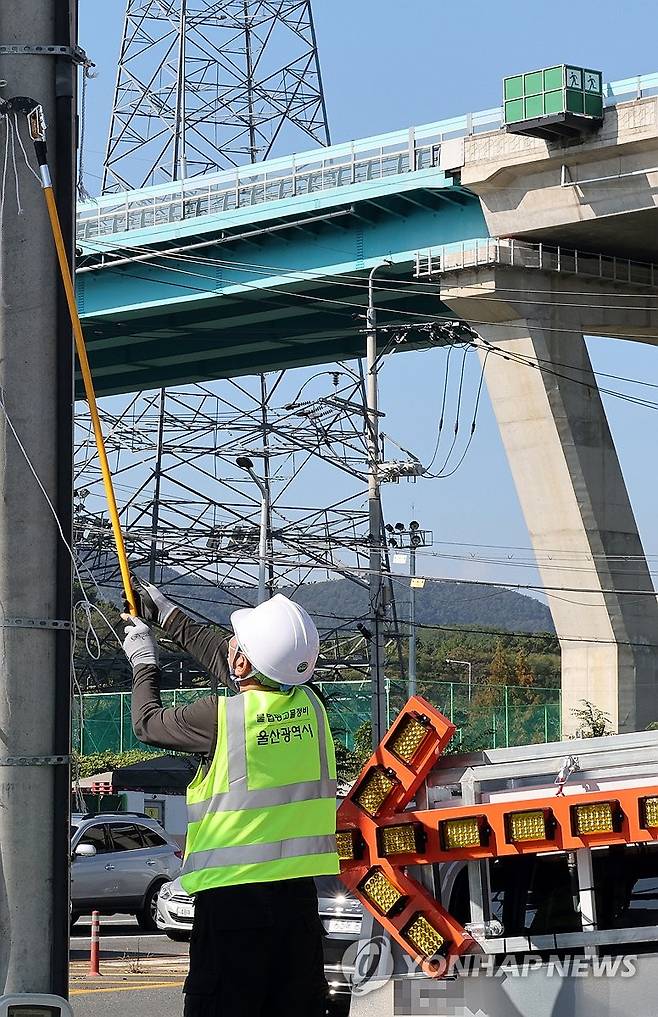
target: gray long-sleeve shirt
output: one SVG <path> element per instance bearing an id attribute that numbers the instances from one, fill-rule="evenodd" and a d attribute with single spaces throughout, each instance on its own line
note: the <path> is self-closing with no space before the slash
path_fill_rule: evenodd
<path id="1" fill-rule="evenodd" d="M 169 708 L 163 707 L 160 690 L 160 670 L 154 666 L 146 665 L 136 669 L 133 682 L 132 699 L 132 724 L 137 737 L 144 743 L 165 749 L 172 749 L 210 757 L 214 752 L 217 729 L 217 695 L 205 696 L 188 705 Z M 169 617 L 164 627 L 168 636 L 189 653 L 224 685 L 233 691 L 238 691 L 229 673 L 227 655 L 227 640 L 210 626 L 193 621 L 181 609 L 176 609 Z"/>
<path id="2" fill-rule="evenodd" d="M 173 749 L 204 756 L 207 764 L 214 754 L 217 731 L 218 699 L 216 695 L 206 696 L 187 706 L 167 708 L 162 706 L 159 667 L 146 665 L 136 669 L 133 681 L 132 704 L 132 723 L 137 737 L 147 744 L 166 749 Z M 305 915 L 311 929 L 322 935 L 324 930 L 318 918 L 316 889 L 313 879 L 307 877 L 283 880 L 278 882 L 228 886 L 205 892 L 199 896 L 212 899 L 215 926 L 219 929 L 240 930 L 267 927 L 281 921 L 281 914 Z M 181 610 L 176 608 L 165 624 L 166 633 L 231 691 L 239 691 L 230 675 L 227 657 L 227 640 L 208 625 L 196 623 Z"/>

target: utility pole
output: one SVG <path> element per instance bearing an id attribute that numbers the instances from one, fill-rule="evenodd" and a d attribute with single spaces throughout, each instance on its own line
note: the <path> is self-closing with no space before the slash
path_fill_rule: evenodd
<path id="1" fill-rule="evenodd" d="M 46 210 L 37 182 L 18 159 L 18 172 L 23 215 L 19 217 L 7 185 L 0 248 L 0 393 L 9 423 L 0 412 L 0 460 L 2 464 L 2 499 L 0 513 L 0 627 L 3 633 L 0 660 L 0 835 L 2 875 L 0 879 L 0 994 L 34 992 L 68 995 L 70 736 L 70 649 L 71 563 L 43 494 L 30 471 L 12 429 L 17 434 L 58 515 L 64 536 L 71 541 L 73 359 L 71 327 L 59 281 L 55 250 Z M 0 100 L 25 95 L 43 105 L 48 129 L 49 155 L 65 243 L 72 258 L 74 217 L 76 68 L 71 48 L 77 40 L 76 5 L 72 0 L 27 0 L 0 5 L 0 38 L 4 47 L 20 46 L 22 53 L 0 53 L 0 79 L 6 81 Z M 13 116 L 0 118 L 0 139 L 15 125 Z M 18 117 L 24 145 L 28 143 L 24 117 Z M 49 46 L 66 47 L 59 55 L 42 51 Z M 39 45 L 41 52 L 31 53 L 24 48 Z"/>
<path id="2" fill-rule="evenodd" d="M 249 159 L 252 164 L 256 162 L 258 153 L 256 137 L 256 129 L 254 105 L 254 86 L 251 29 L 249 7 L 249 0 L 244 0 L 244 25 L 247 95 L 247 107 L 249 130 Z"/>
<path id="3" fill-rule="evenodd" d="M 409 643 L 408 686 L 408 694 L 409 698 L 416 694 L 417 688 L 416 661 L 416 628 L 415 615 L 416 589 L 414 581 L 416 574 L 416 545 L 412 543 L 410 549 L 410 620 Z"/>
<path id="4" fill-rule="evenodd" d="M 179 16 L 178 36 L 179 42 L 176 100 L 174 128 L 174 147 L 172 165 L 172 180 L 185 180 L 187 176 L 186 129 L 186 103 L 185 80 L 186 51 L 187 11 L 187 0 L 181 0 Z"/>
<path id="5" fill-rule="evenodd" d="M 407 526 L 400 521 L 393 526 L 389 524 L 385 527 L 387 534 L 392 534 L 388 539 L 388 545 L 394 548 L 409 549 L 410 553 L 409 646 L 408 679 L 408 696 L 410 697 L 417 692 L 416 651 L 416 549 L 433 543 L 433 536 L 431 531 L 421 529 L 420 525 L 416 520 L 412 520 Z"/>
<path id="6" fill-rule="evenodd" d="M 377 320 L 374 299 L 374 276 L 379 269 L 386 266 L 389 262 L 381 262 L 369 272 L 368 290 L 366 367 L 368 486 L 369 544 L 369 614 L 373 628 L 369 642 L 371 685 L 371 719 L 373 748 L 379 746 L 388 726 L 388 716 L 385 685 L 385 650 L 383 626 L 384 620 L 382 562 L 381 548 L 382 540 L 382 519 L 380 493 L 379 460 L 378 377 L 377 346 Z"/>

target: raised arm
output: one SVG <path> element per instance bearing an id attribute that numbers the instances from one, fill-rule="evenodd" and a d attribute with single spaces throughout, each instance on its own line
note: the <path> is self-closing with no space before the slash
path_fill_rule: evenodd
<path id="1" fill-rule="evenodd" d="M 228 639 L 220 634 L 210 625 L 196 622 L 177 607 L 168 617 L 163 626 L 164 631 L 184 650 L 192 656 L 223 684 L 232 690 L 235 690 L 235 684 L 230 675 L 227 658 L 228 650 Z"/>
<path id="2" fill-rule="evenodd" d="M 148 622 L 157 624 L 186 652 L 192 656 L 224 685 L 235 692 L 235 684 L 230 676 L 227 658 L 227 640 L 210 625 L 198 623 L 191 618 L 177 605 L 163 594 L 158 588 L 143 580 L 133 577 L 133 587 L 137 597 L 140 616 Z"/>
<path id="3" fill-rule="evenodd" d="M 133 668 L 133 685 L 131 707 L 133 728 L 137 737 L 143 742 L 156 747 L 210 756 L 214 752 L 217 726 L 217 696 L 206 696 L 191 704 L 180 707 L 166 708 L 162 704 L 160 686 L 160 670 L 158 664 L 158 649 L 150 627 L 140 619 L 129 619 L 125 616 L 127 623 L 124 649 Z"/>

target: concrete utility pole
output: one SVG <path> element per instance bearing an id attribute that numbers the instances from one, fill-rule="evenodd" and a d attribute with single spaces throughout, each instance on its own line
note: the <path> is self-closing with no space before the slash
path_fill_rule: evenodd
<path id="1" fill-rule="evenodd" d="M 423 547 L 432 542 L 432 531 L 421 529 L 420 525 L 416 520 L 412 520 L 406 528 L 404 523 L 398 522 L 394 526 L 387 524 L 386 531 L 392 535 L 388 538 L 389 546 L 396 548 L 409 549 L 410 553 L 410 586 L 409 609 L 409 650 L 408 673 L 408 697 L 415 695 L 417 690 L 416 645 L 416 553 L 417 547 Z"/>
<path id="2" fill-rule="evenodd" d="M 383 625 L 384 620 L 382 562 L 381 548 L 382 540 L 382 519 L 380 493 L 379 455 L 378 384 L 376 308 L 374 302 L 374 276 L 378 270 L 389 263 L 385 262 L 376 266 L 370 271 L 368 283 L 367 336 L 367 407 L 368 493 L 370 553 L 369 558 L 369 616 L 373 625 L 369 646 L 372 695 L 371 702 L 372 747 L 379 745 L 388 727 L 387 705 L 385 683 L 385 651 Z"/>
<path id="3" fill-rule="evenodd" d="M 410 625 L 409 636 L 408 690 L 408 694 L 409 698 L 417 693 L 417 672 L 416 665 L 417 661 L 416 634 L 416 588 L 414 582 L 416 575 L 416 546 L 412 543 L 410 549 L 410 606 L 409 621 Z"/>
<path id="4" fill-rule="evenodd" d="M 9 426 L 0 412 L 0 461 L 2 465 L 0 501 L 0 758 L 0 993 L 41 992 L 67 996 L 69 900 L 68 887 L 70 772 L 70 638 L 71 564 L 51 513 Z M 17 214 L 10 157 L 0 244 L 0 392 L 5 410 L 56 510 L 65 536 L 70 541 L 72 496 L 72 338 L 48 218 L 38 183 L 26 168 L 16 144 L 22 215 Z M 72 251 L 76 68 L 71 52 L 31 53 L 24 47 L 73 47 L 76 36 L 74 0 L 25 0 L 0 5 L 0 79 L 5 80 L 0 99 L 27 95 L 43 105 L 48 126 L 49 151 L 65 242 Z M 0 118 L 0 148 L 5 146 L 14 116 Z M 24 117 L 17 119 L 23 141 L 34 163 Z M 21 46 L 21 54 L 6 52 L 10 46 Z"/>

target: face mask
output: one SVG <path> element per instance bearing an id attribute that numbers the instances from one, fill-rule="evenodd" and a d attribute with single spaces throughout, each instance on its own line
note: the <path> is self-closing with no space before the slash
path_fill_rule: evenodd
<path id="1" fill-rule="evenodd" d="M 254 676 L 255 672 L 253 668 L 245 675 L 239 677 L 235 674 L 234 667 L 235 660 L 238 654 L 243 653 L 238 643 L 235 649 L 232 663 L 227 657 L 227 661 L 229 669 L 229 675 L 235 686 L 239 689 L 241 683 L 250 679 Z"/>

